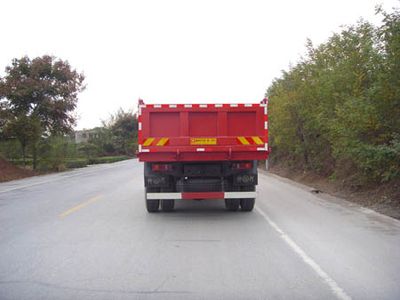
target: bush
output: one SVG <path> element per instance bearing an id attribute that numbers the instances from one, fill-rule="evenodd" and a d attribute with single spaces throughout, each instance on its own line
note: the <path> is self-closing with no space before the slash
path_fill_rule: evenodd
<path id="1" fill-rule="evenodd" d="M 17 159 L 9 159 L 8 161 L 15 165 L 20 166 L 24 166 L 24 160 L 21 158 Z M 26 158 L 25 160 L 26 166 L 32 166 L 33 162 L 32 158 Z"/>
<path id="2" fill-rule="evenodd" d="M 124 160 L 131 158 L 127 156 L 109 156 L 107 157 L 100 157 L 87 159 L 85 158 L 67 159 L 66 163 L 66 167 L 70 169 L 71 168 L 80 168 L 85 167 L 88 165 L 99 164 L 108 163 L 112 163 Z"/>
<path id="3" fill-rule="evenodd" d="M 68 141 L 66 137 L 60 136 L 53 136 L 48 138 L 41 141 L 38 148 L 39 151 L 38 169 L 46 171 L 50 170 L 61 171 L 66 170 L 66 158 L 68 150 Z"/>
<path id="4" fill-rule="evenodd" d="M 87 159 L 83 158 L 78 158 L 76 159 L 68 159 L 66 162 L 66 166 L 68 169 L 75 168 L 81 168 L 86 167 L 89 163 Z"/>
<path id="5" fill-rule="evenodd" d="M 355 158 L 359 165 L 360 170 L 366 179 L 368 179 L 379 182 L 386 182 L 396 178 L 400 178 L 400 139 L 398 138 L 392 141 L 389 145 L 364 145 L 358 149 L 355 154 Z"/>
<path id="6" fill-rule="evenodd" d="M 11 140 L 1 141 L 0 144 L 0 152 L 6 159 L 11 160 L 16 160 L 21 158 L 22 161 L 22 156 L 21 147 L 19 143 L 16 139 L 9 139 Z"/>
<path id="7" fill-rule="evenodd" d="M 99 153 L 99 147 L 92 143 L 76 144 L 70 140 L 70 138 L 63 136 L 51 136 L 46 138 L 42 138 L 38 145 L 38 169 L 42 171 L 62 171 L 66 169 L 81 168 L 94 164 L 112 163 L 128 159 L 131 157 L 125 155 L 113 156 L 96 157 Z M 17 141 L 13 140 L 8 141 L 4 141 L 0 143 L 0 151 L 12 164 L 20 166 L 24 166 L 24 161 L 22 157 L 18 152 L 20 148 Z M 33 158 L 26 158 L 26 166 L 32 167 L 33 163 Z"/>
<path id="8" fill-rule="evenodd" d="M 79 145 L 78 150 L 78 151 L 88 159 L 91 159 L 99 154 L 100 150 L 98 146 L 92 143 L 83 143 Z"/>
<path id="9" fill-rule="evenodd" d="M 112 163 L 129 159 L 131 157 L 125 156 L 109 156 L 105 157 L 101 157 L 89 159 L 89 164 L 99 164 L 108 163 Z"/>

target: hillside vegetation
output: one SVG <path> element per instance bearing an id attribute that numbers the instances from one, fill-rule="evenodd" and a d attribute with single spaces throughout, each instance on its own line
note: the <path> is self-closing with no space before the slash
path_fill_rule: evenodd
<path id="1" fill-rule="evenodd" d="M 312 172 L 332 180 L 350 184 L 354 186 L 371 186 L 391 182 L 399 182 L 400 174 L 400 13 L 398 9 L 390 13 L 377 9 L 377 13 L 382 17 L 382 25 L 375 26 L 365 21 L 359 21 L 356 25 L 344 27 L 342 31 L 333 35 L 324 43 L 315 47 L 311 41 L 307 41 L 307 53 L 300 61 L 274 81 L 267 91 L 270 102 L 269 111 L 269 120 L 272 151 L 270 162 L 272 166 L 278 164 L 294 170 Z"/>

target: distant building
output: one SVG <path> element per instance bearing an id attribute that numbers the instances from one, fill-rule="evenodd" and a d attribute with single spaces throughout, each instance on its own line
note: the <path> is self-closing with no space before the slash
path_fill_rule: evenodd
<path id="1" fill-rule="evenodd" d="M 75 131 L 75 143 L 79 144 L 80 143 L 86 143 L 90 141 L 91 139 L 98 138 L 100 134 L 100 128 L 94 128 L 92 129 L 85 129 L 77 131 Z"/>

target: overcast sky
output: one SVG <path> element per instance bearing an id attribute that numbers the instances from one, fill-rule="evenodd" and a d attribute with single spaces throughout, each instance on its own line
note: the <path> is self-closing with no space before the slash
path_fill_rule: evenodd
<path id="1" fill-rule="evenodd" d="M 354 24 L 360 17 L 375 23 L 380 19 L 373 15 L 376 4 L 382 4 L 387 11 L 399 6 L 399 0 L 343 0 L 325 1 L 321 0 L 239 1 L 188 1 L 153 1 L 149 0 L 133 1 L 71 1 L 38 1 L 0 0 L 1 43 L 0 48 L 0 74 L 4 76 L 4 69 L 13 59 L 27 55 L 31 58 L 45 54 L 50 54 L 70 62 L 72 66 L 86 75 L 87 89 L 80 96 L 77 112 L 79 116 L 77 129 L 95 127 L 119 108 L 134 109 L 140 96 L 147 103 L 168 103 L 259 102 L 274 78 L 279 77 L 282 69 L 287 69 L 290 63 L 295 63 L 305 51 L 305 42 L 308 37 L 316 44 L 323 42 L 334 32 L 338 32 L 343 24 Z"/>

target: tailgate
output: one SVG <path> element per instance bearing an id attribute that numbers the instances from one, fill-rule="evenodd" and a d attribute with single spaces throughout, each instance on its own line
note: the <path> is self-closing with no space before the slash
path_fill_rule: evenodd
<path id="1" fill-rule="evenodd" d="M 174 104 L 150 105 L 140 104 L 138 116 L 139 127 L 138 134 L 138 141 L 139 147 L 138 156 L 141 161 L 183 161 L 228 160 L 259 160 L 266 159 L 268 154 L 268 127 L 267 100 L 259 104 Z"/>

